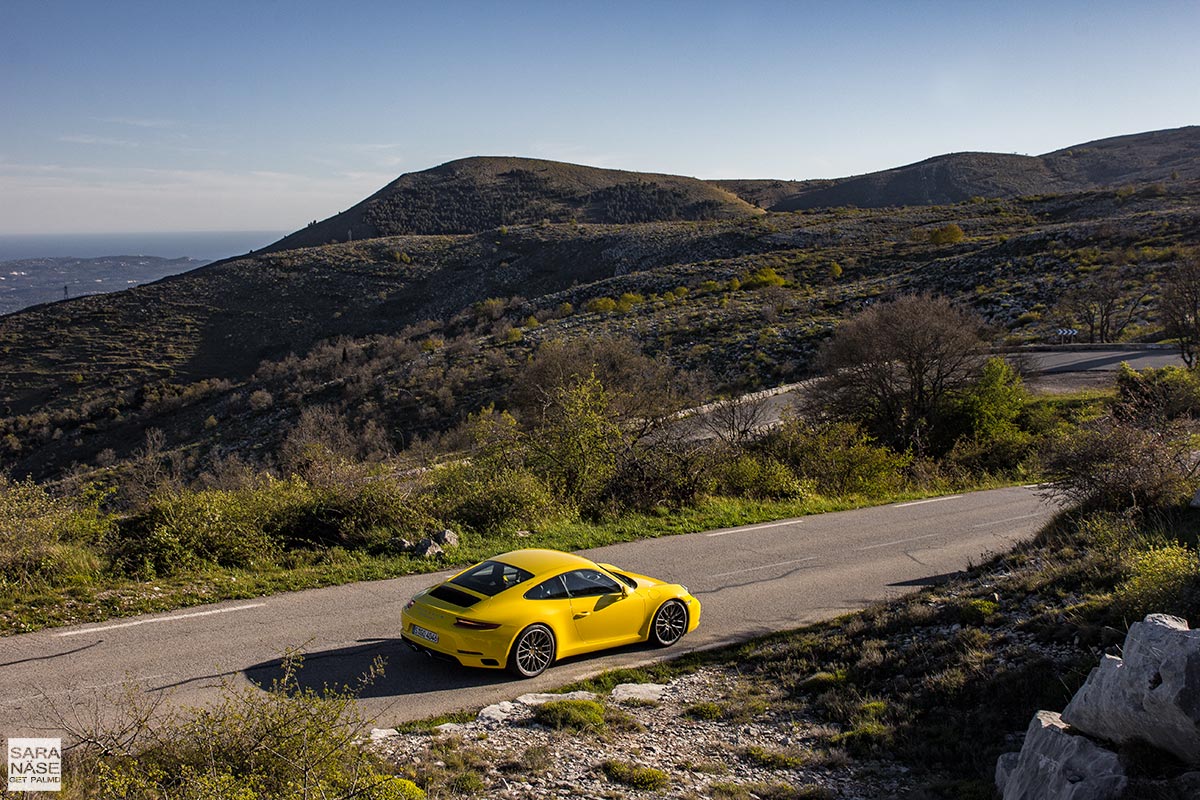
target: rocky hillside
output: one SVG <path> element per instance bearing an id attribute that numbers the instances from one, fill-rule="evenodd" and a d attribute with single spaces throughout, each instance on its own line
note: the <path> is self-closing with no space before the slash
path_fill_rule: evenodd
<path id="1" fill-rule="evenodd" d="M 574 221 L 589 223 L 636 223 L 658 221 L 724 219 L 751 216 L 762 211 L 719 186 L 692 178 L 604 169 L 550 161 L 508 157 L 476 157 L 449 162 L 429 170 L 404 175 L 365 200 L 346 211 L 293 233 L 266 249 L 274 251 L 401 234 L 464 234 L 481 232 L 503 226 Z"/>
<path id="2" fill-rule="evenodd" d="M 1035 159 L 1009 156 L 947 157 L 924 166 L 943 189 L 912 196 L 905 208 L 763 211 L 729 192 L 775 207 L 815 192 L 847 191 L 845 182 L 732 181 L 716 186 L 689 179 L 616 172 L 520 159 L 470 159 L 404 177 L 352 210 L 364 226 L 351 242 L 287 249 L 315 230 L 300 231 L 266 252 L 229 260 L 113 295 L 77 298 L 0 317 L 0 467 L 43 478 L 135 450 L 153 427 L 186 452 L 269 453 L 303 408 L 324 403 L 384 430 L 394 448 L 447 429 L 488 402 L 502 405 L 528 354 L 546 340 L 622 338 L 704 382 L 712 392 L 746 389 L 803 378 L 816 348 L 838 320 L 880 297 L 922 291 L 949 295 L 973 307 L 995 326 L 997 341 L 1044 341 L 1058 327 L 1081 324 L 1064 298 L 1107 275 L 1120 287 L 1140 287 L 1125 338 L 1154 338 L 1160 332 L 1153 301 L 1160 275 L 1200 242 L 1200 184 L 1193 149 L 1197 128 L 1102 141 Z M 1146 185 L 1029 196 L 1024 191 L 1049 175 L 1060 184 L 1166 176 Z M 434 209 L 447 225 L 477 232 L 389 235 L 413 209 Z M 947 186 L 972 195 L 964 202 L 929 206 Z M 986 180 L 996 193 L 1019 191 L 1023 197 L 987 201 L 977 196 Z"/>
<path id="3" fill-rule="evenodd" d="M 1200 245 L 1200 185 L 1190 183 L 1162 190 L 1089 192 L 1045 198 L 886 210 L 775 213 L 738 220 L 615 225 L 539 224 L 474 235 L 393 237 L 260 255 L 214 265 L 126 292 L 45 306 L 0 318 L 0 345 L 7 367 L 0 375 L 0 460 L 19 475 L 54 476 L 74 463 L 94 464 L 109 450 L 120 459 L 139 447 L 148 428 L 163 430 L 169 446 L 192 452 L 270 453 L 303 408 L 317 404 L 339 407 L 359 426 L 373 420 L 397 446 L 448 428 L 489 401 L 505 406 L 509 388 L 531 351 L 548 339 L 620 337 L 709 383 L 712 391 L 745 389 L 795 380 L 808 374 L 814 350 L 841 317 L 882 296 L 923 291 L 947 294 L 972 306 L 995 326 L 998 340 L 1044 341 L 1072 318 L 1059 300 L 1118 263 L 1122 280 L 1150 291 L 1127 334 L 1156 336 L 1152 296 L 1160 272 L 1177 262 L 1180 250 Z M 930 234 L 953 224 L 964 232 L 958 242 L 938 244 Z"/>

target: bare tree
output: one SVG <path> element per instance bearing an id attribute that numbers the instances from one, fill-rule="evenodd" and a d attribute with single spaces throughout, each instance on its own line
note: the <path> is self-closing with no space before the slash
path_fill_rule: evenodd
<path id="1" fill-rule="evenodd" d="M 721 400 L 698 414 L 700 427 L 728 446 L 739 448 L 771 421 L 769 399 L 761 394 Z"/>
<path id="2" fill-rule="evenodd" d="M 148 428 L 145 433 L 144 447 L 137 449 L 122 471 L 118 495 L 119 503 L 126 508 L 138 508 L 146 504 L 156 491 L 167 489 L 179 489 L 182 484 L 182 466 L 179 452 L 167 451 L 165 434 L 158 428 Z"/>
<path id="3" fill-rule="evenodd" d="M 1117 341 L 1142 307 L 1150 294 L 1143 284 L 1135 280 L 1119 267 L 1111 266 L 1091 274 L 1087 279 L 1066 293 L 1059 306 L 1076 323 L 1086 328 L 1088 332 L 1088 341 L 1092 343 L 1104 343 Z"/>
<path id="4" fill-rule="evenodd" d="M 1200 345 L 1200 255 L 1192 254 L 1169 271 L 1163 280 L 1160 304 L 1160 309 L 1167 335 L 1176 340 L 1184 363 L 1190 368 L 1196 363 L 1197 350 Z"/>
<path id="5" fill-rule="evenodd" d="M 814 388 L 814 401 L 827 412 L 861 422 L 879 439 L 894 446 L 922 448 L 930 433 L 939 426 L 951 393 L 968 385 L 977 375 L 983 359 L 982 319 L 944 299 L 920 294 L 873 306 L 840 325 L 822 351 L 821 362 L 828 375 Z"/>
<path id="6" fill-rule="evenodd" d="M 574 341 L 552 340 L 544 342 L 518 375 L 510 395 L 511 407 L 526 424 L 539 422 L 551 408 L 563 387 L 574 385 L 593 376 L 602 383 L 623 426 L 639 438 L 656 429 L 676 411 L 694 404 L 701 393 L 696 381 L 665 361 L 645 355 L 635 341 L 625 338 L 600 338 Z"/>

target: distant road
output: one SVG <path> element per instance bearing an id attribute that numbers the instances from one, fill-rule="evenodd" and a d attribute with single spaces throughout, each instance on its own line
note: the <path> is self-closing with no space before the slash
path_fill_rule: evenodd
<path id="1" fill-rule="evenodd" d="M 1036 371 L 1045 374 L 1057 374 L 1087 372 L 1116 372 L 1122 362 L 1127 362 L 1133 369 L 1159 368 L 1170 365 L 1183 366 L 1178 350 L 1132 350 L 1115 347 L 1113 349 L 1030 353 L 1026 356 Z"/>
<path id="2" fill-rule="evenodd" d="M 214 699 L 221 681 L 268 683 L 278 672 L 278 658 L 287 647 L 300 648 L 307 654 L 301 680 L 313 686 L 353 682 L 378 655 L 386 659 L 386 675 L 364 693 L 363 709 L 381 727 L 550 688 L 601 671 L 826 619 L 929 584 L 1035 533 L 1056 511 L 1031 488 L 1010 488 L 615 545 L 585 552 L 590 557 L 688 585 L 704 604 L 701 627 L 675 648 L 663 651 L 643 646 L 562 662 L 537 679 L 518 682 L 503 672 L 471 670 L 413 655 L 399 640 L 400 610 L 413 593 L 445 577 L 447 573 L 352 584 L 0 638 L 0 736 L 54 734 L 42 696 L 45 692 L 61 707 L 70 707 L 131 680 L 147 692 L 169 695 L 170 702 L 193 705 Z"/>
<path id="3" fill-rule="evenodd" d="M 1087 389 L 1101 388 L 1111 383 L 1114 374 L 1123 362 L 1135 369 L 1158 368 L 1170 365 L 1184 366 L 1177 350 L 1145 350 L 1114 347 L 1109 348 L 1080 350 L 1052 350 L 1011 354 L 1021 357 L 1029 373 L 1027 386 L 1035 392 L 1058 393 Z M 796 407 L 802 394 L 813 381 L 810 380 L 753 393 L 742 398 L 739 402 L 745 404 L 752 402 L 760 405 L 756 428 L 763 431 L 777 424 L 787 411 Z M 711 438 L 715 435 L 692 417 L 695 438 Z M 712 405 L 699 408 L 702 416 Z"/>

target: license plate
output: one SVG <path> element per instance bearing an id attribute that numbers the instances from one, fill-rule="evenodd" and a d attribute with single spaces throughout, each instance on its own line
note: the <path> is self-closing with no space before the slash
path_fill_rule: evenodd
<path id="1" fill-rule="evenodd" d="M 436 644 L 439 640 L 439 635 L 436 633 L 423 628 L 414 624 L 411 629 L 411 633 L 416 636 L 424 639 Z"/>

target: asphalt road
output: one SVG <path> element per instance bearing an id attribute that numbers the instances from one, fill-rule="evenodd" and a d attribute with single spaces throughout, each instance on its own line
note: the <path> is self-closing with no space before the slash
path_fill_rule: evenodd
<path id="1" fill-rule="evenodd" d="M 1027 354 L 1033 370 L 1041 374 L 1056 374 L 1090 372 L 1116 372 L 1122 362 L 1127 362 L 1133 369 L 1159 368 L 1170 365 L 1183 366 L 1178 350 L 1127 350 L 1115 345 L 1112 349 L 1077 351 L 1037 352 Z"/>
<path id="2" fill-rule="evenodd" d="M 339 586 L 0 638 L 0 737 L 56 734 L 55 713 L 88 713 L 93 703 L 107 704 L 128 685 L 143 698 L 165 697 L 168 703 L 195 705 L 214 699 L 222 682 L 268 684 L 279 672 L 279 656 L 289 647 L 306 653 L 301 682 L 314 687 L 351 683 L 380 655 L 386 660 L 386 674 L 364 691 L 362 707 L 378 727 L 511 698 L 527 691 L 544 690 L 597 672 L 829 618 L 936 581 L 1035 532 L 1056 510 L 1031 488 L 1010 488 L 609 546 L 585 552 L 589 557 L 688 585 L 704 606 L 700 628 L 666 652 L 642 646 L 561 662 L 536 680 L 518 681 L 499 671 L 470 670 L 410 653 L 398 638 L 399 611 L 412 594 L 444 577 L 445 573 Z"/>

